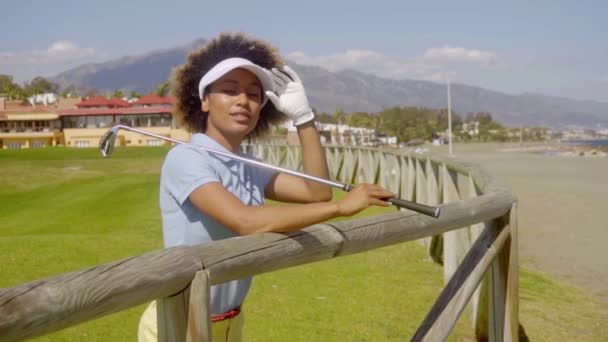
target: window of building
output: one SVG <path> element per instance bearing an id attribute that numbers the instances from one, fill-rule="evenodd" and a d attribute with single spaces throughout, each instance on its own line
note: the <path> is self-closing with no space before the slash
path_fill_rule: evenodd
<path id="1" fill-rule="evenodd" d="M 85 148 L 89 147 L 89 143 L 91 143 L 87 140 L 77 140 L 75 141 L 74 142 L 74 146 L 78 148 Z"/>
<path id="2" fill-rule="evenodd" d="M 85 116 L 66 116 L 62 118 L 63 122 L 63 127 L 66 128 L 86 128 L 87 126 L 87 117 Z"/>
<path id="3" fill-rule="evenodd" d="M 19 142 L 10 142 L 6 144 L 9 149 L 20 149 L 22 146 L 23 145 Z"/>
<path id="4" fill-rule="evenodd" d="M 148 125 L 141 125 L 140 123 L 141 115 L 121 115 L 117 117 L 120 124 L 129 126 L 134 127 L 145 127 Z"/>
<path id="5" fill-rule="evenodd" d="M 153 114 L 151 115 L 150 116 L 150 126 L 155 127 L 171 127 L 172 117 L 170 114 Z"/>
<path id="6" fill-rule="evenodd" d="M 112 115 L 99 115 L 97 116 L 92 116 L 88 117 L 87 124 L 88 127 L 93 128 L 102 128 L 111 127 L 113 122 L 113 118 Z"/>
<path id="7" fill-rule="evenodd" d="M 76 128 L 76 121 L 75 117 L 71 116 L 66 116 L 62 117 L 62 124 L 63 128 Z"/>
<path id="8" fill-rule="evenodd" d="M 162 144 L 161 140 L 159 139 L 147 139 L 146 141 L 146 145 L 149 146 L 161 146 Z"/>

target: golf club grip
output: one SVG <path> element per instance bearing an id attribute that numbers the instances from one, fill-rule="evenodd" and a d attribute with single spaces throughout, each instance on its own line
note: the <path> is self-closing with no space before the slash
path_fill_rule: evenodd
<path id="1" fill-rule="evenodd" d="M 408 209 L 436 218 L 438 218 L 440 214 L 440 207 L 434 207 L 401 199 L 396 197 L 386 199 L 386 201 L 398 207 Z"/>

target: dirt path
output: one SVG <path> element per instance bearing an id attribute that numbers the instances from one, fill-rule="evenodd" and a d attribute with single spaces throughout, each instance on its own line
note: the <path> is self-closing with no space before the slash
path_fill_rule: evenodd
<path id="1" fill-rule="evenodd" d="M 547 273 L 591 292 L 601 303 L 604 309 L 608 311 L 608 157 L 600 158 L 548 155 L 518 151 L 503 152 L 504 146 L 493 144 L 485 145 L 465 145 L 453 147 L 456 157 L 478 163 L 514 192 L 519 201 L 520 258 L 523 265 Z M 445 147 L 438 147 L 433 152 L 445 153 Z"/>

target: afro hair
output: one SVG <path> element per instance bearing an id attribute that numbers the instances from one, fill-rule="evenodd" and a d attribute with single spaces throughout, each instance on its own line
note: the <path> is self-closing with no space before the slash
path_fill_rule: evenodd
<path id="1" fill-rule="evenodd" d="M 277 50 L 267 43 L 261 40 L 249 37 L 243 33 L 222 33 L 199 49 L 190 53 L 185 64 L 177 67 L 173 70 L 172 81 L 172 93 L 175 99 L 174 114 L 191 133 L 206 132 L 207 126 L 207 113 L 202 111 L 201 100 L 198 94 L 198 84 L 201 78 L 214 66 L 226 58 L 239 57 L 247 59 L 264 68 L 269 69 L 282 66 L 284 63 Z M 275 108 L 272 102 L 268 101 L 261 111 L 259 120 L 255 128 L 249 133 L 248 138 L 257 137 L 268 131 L 270 126 L 284 121 L 287 117 Z"/>

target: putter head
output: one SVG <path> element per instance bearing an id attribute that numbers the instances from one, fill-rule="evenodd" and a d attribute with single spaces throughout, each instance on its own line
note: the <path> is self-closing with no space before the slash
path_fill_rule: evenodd
<path id="1" fill-rule="evenodd" d="M 113 151 L 116 139 L 117 133 L 119 128 L 120 127 L 116 126 L 108 130 L 101 139 L 100 141 L 100 145 L 99 145 L 101 153 L 104 157 L 109 157 Z"/>

